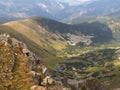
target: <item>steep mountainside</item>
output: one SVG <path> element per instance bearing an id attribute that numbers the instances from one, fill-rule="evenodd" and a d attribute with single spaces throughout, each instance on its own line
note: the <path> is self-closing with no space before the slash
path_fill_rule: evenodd
<path id="1" fill-rule="evenodd" d="M 104 17 L 99 17 L 101 18 L 96 18 L 95 21 L 98 21 L 105 24 L 111 29 L 113 36 L 113 40 L 116 41 L 118 42 L 116 43 L 119 43 L 120 37 L 120 20 L 116 18 Z M 94 21 L 93 19 L 92 21 Z"/>
<path id="2" fill-rule="evenodd" d="M 94 44 L 94 43 L 104 43 L 104 42 L 107 42 L 110 41 L 112 39 L 112 33 L 111 33 L 111 30 L 108 27 L 107 25 L 104 25 L 105 24 L 99 23 L 99 22 L 94 22 L 94 23 L 84 23 L 79 25 L 68 25 L 68 24 L 59 23 L 60 22 L 54 21 L 55 20 L 48 19 L 43 17 L 33 17 L 33 18 L 26 19 L 21 21 L 10 22 L 10 23 L 3 24 L 9 26 L 11 28 L 24 35 L 33 41 L 36 42 L 38 45 L 40 41 L 39 38 L 41 39 L 41 41 L 43 41 L 40 45 L 42 45 L 43 46 L 43 44 L 41 44 L 48 40 L 47 44 L 49 42 L 49 43 L 52 43 L 48 45 L 48 46 L 50 45 L 51 46 L 52 45 L 53 46 L 55 42 L 58 42 L 56 43 L 56 46 L 53 47 L 57 49 L 57 46 L 58 46 L 57 44 L 61 44 L 59 45 L 60 48 L 63 48 L 65 44 L 63 44 L 61 42 L 64 42 L 64 40 L 70 42 L 71 44 L 75 44 L 75 45 L 80 42 L 82 42 L 83 44 L 90 45 L 90 44 Z M 41 36 L 46 38 L 40 38 Z M 80 40 L 76 41 L 77 39 L 78 38 Z M 70 37 L 74 37 L 71 39 Z M 33 33 L 31 33 L 31 30 Z M 46 34 L 48 37 L 46 37 Z M 32 36 L 32 37 L 29 37 L 29 36 Z M 42 40 L 42 39 L 44 39 L 44 40 Z M 47 45 L 46 48 L 47 48 Z"/>
<path id="3" fill-rule="evenodd" d="M 29 39 L 29 38 L 22 34 L 16 31 L 9 27 L 4 26 L 0 26 L 1 27 L 0 32 L 3 33 L 7 33 L 21 41 L 22 41 L 27 44 L 28 48 L 36 54 L 42 58 L 44 58 L 44 62 L 46 62 L 46 64 L 47 64 L 49 68 L 53 67 L 58 60 L 59 62 L 59 59 L 55 57 L 55 53 L 54 55 L 55 51 L 52 47 L 52 49 L 51 48 L 48 50 L 46 49 L 45 49 L 39 45 L 41 43 L 38 44 L 35 42 Z M 53 50 L 53 51 L 50 52 L 49 50 Z M 47 43 L 46 46 L 47 47 L 48 47 Z M 53 62 L 50 61 L 53 60 Z"/>
<path id="4" fill-rule="evenodd" d="M 79 18 L 72 20 L 72 24 L 80 24 L 84 22 L 92 23 L 97 22 L 103 23 L 103 24 L 107 25 L 110 29 L 112 33 L 113 39 L 113 40 L 118 42 L 119 43 L 120 36 L 119 38 L 120 34 L 120 26 L 119 13 L 118 14 L 116 13 L 112 13 L 114 14 L 109 14 L 111 15 L 103 17 L 91 18 L 84 18 L 82 22 L 80 18 Z"/>
<path id="5" fill-rule="evenodd" d="M 42 17 L 33 17 L 24 20 L 11 22 L 0 25 L 0 33 L 8 33 L 12 36 L 21 41 L 22 41 L 27 44 L 28 48 L 39 56 L 43 58 L 49 67 L 50 68 L 56 64 L 59 60 L 56 56 L 58 51 L 62 51 L 64 49 L 69 45 L 75 45 L 81 43 L 84 45 L 87 45 L 101 43 L 109 42 L 112 38 L 112 34 L 108 27 L 106 25 L 99 23 L 94 23 L 88 24 L 90 23 L 78 25 L 71 25 L 60 23 L 56 21 Z M 50 61 L 53 60 L 53 62 Z"/>

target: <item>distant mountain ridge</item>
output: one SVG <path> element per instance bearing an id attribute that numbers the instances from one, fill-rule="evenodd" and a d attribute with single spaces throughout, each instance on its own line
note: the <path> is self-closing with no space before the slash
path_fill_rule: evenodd
<path id="1" fill-rule="evenodd" d="M 76 8 L 75 12 L 63 20 L 63 22 L 70 23 L 72 24 L 72 21 L 75 20 L 79 19 L 80 20 L 81 18 L 81 21 L 84 19 L 88 20 L 86 19 L 91 18 L 93 19 L 97 17 L 112 16 L 109 14 L 120 12 L 119 6 L 120 2 L 120 0 L 98 0 L 96 1 L 95 1 L 86 5 L 83 5 L 77 6 L 73 9 L 71 10 L 74 10 Z M 118 16 L 120 16 L 119 13 Z M 113 16 L 114 18 L 114 15 Z"/>
<path id="2" fill-rule="evenodd" d="M 56 0 L 23 0 L 25 1 L 17 0 L 11 0 L 9 1 L 5 0 L 1 0 L 0 3 L 0 13 L 3 14 L 0 18 L 4 17 L 2 16 L 6 17 L 6 21 L 11 18 L 19 19 L 26 18 L 33 16 L 37 16 L 35 15 L 40 16 L 38 15 L 50 18 L 55 18 L 56 20 L 56 18 L 55 14 L 63 9 L 64 9 L 64 5 Z"/>
<path id="3" fill-rule="evenodd" d="M 56 20 L 70 23 L 71 20 L 79 18 L 86 18 L 91 17 L 104 16 L 112 14 L 110 13 L 115 13 L 120 11 L 119 7 L 120 1 L 118 0 L 103 0 L 105 1 L 97 0 L 93 1 L 89 3 L 85 3 L 80 5 L 74 6 L 70 6 L 69 4 L 60 2 L 61 1 L 53 0 L 30 0 L 32 1 L 24 0 L 25 1 L 17 0 L 12 0 L 8 1 L 4 0 L 1 0 L 0 3 L 0 11 L 1 15 L 0 20 L 1 23 L 5 22 L 16 19 L 15 20 L 19 19 L 26 18 L 33 16 L 42 16 Z M 2 22 L 1 18 L 4 16 L 5 18 L 6 19 Z"/>

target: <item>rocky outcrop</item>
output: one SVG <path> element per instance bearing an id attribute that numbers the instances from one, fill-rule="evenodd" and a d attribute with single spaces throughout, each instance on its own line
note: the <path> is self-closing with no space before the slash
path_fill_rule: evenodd
<path id="1" fill-rule="evenodd" d="M 70 45 L 71 45 L 75 46 L 76 44 L 81 42 L 82 43 L 85 45 L 88 45 L 92 44 L 92 40 L 90 40 L 94 37 L 92 36 L 87 35 L 89 36 L 85 36 L 85 35 L 80 33 L 80 34 L 77 35 L 68 33 L 66 34 L 64 34 L 63 37 L 68 43 Z"/>

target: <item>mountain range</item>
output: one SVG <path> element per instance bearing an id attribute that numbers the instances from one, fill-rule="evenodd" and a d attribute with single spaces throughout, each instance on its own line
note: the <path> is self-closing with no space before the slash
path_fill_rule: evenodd
<path id="1" fill-rule="evenodd" d="M 0 12 L 1 14 L 0 19 L 2 19 L 0 23 L 9 21 L 14 20 L 25 18 L 32 16 L 42 16 L 56 20 L 58 20 L 64 22 L 70 23 L 73 19 L 82 18 L 89 18 L 101 16 L 105 16 L 110 15 L 116 13 L 120 11 L 119 7 L 120 1 L 118 0 L 96 0 L 92 1 L 82 4 L 74 6 L 72 6 L 67 3 L 61 2 L 57 0 L 30 0 L 32 1 L 24 0 L 25 1 L 17 0 L 10 0 L 6 2 L 6 0 L 1 0 L 0 3 Z M 4 21 L 3 19 L 4 17 Z"/>

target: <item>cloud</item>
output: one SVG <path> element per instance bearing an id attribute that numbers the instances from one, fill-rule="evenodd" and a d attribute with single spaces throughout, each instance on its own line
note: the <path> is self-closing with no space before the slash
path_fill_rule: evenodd
<path id="1" fill-rule="evenodd" d="M 57 0 L 61 2 L 68 3 L 70 5 L 75 6 L 73 5 L 78 5 L 86 3 L 92 1 L 96 1 L 94 0 Z"/>

